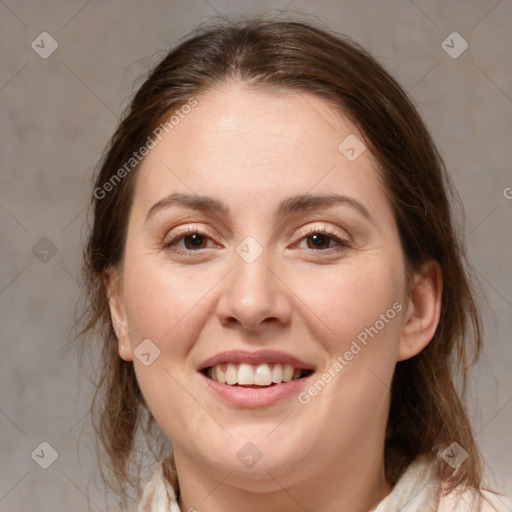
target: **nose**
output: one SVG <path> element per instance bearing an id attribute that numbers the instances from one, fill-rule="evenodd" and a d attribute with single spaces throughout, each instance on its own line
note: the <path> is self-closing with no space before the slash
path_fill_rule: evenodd
<path id="1" fill-rule="evenodd" d="M 224 280 L 221 297 L 218 302 L 217 313 L 222 326 L 253 332 L 261 332 L 269 329 L 272 325 L 281 326 L 289 324 L 291 316 L 291 301 L 290 293 L 276 269 L 271 268 L 272 262 L 268 255 L 268 251 L 264 250 L 255 261 L 248 262 L 234 253 L 234 267 Z"/>

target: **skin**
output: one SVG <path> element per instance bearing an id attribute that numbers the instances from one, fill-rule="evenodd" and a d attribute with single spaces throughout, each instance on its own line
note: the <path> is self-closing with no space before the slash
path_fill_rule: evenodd
<path id="1" fill-rule="evenodd" d="M 413 276 L 412 292 L 408 297 L 398 229 L 387 197 L 380 183 L 377 163 L 367 148 L 355 161 L 349 161 L 337 147 L 351 133 L 364 140 L 356 126 L 317 96 L 289 91 L 258 91 L 230 82 L 197 97 L 198 105 L 149 153 L 140 169 L 128 226 L 125 257 L 120 268 L 109 269 L 104 275 L 121 359 L 133 362 L 141 390 L 156 421 L 173 444 L 181 492 L 179 503 L 182 511 L 218 512 L 267 510 L 323 512 L 370 511 L 392 490 L 384 477 L 384 443 L 392 376 L 396 363 L 419 353 L 431 341 L 439 320 L 442 284 L 440 268 L 435 262 Z M 372 326 L 396 301 L 404 307 L 307 405 L 298 402 L 296 395 L 258 409 L 243 409 L 224 402 L 205 385 L 196 368 L 203 360 L 226 350 L 268 348 L 287 352 L 313 364 L 319 379 L 366 327 Z M 340 193 L 358 200 L 370 212 L 372 222 L 348 205 L 336 205 L 290 215 L 278 221 L 273 216 L 278 203 L 289 196 L 306 193 L 313 194 Z M 207 195 L 222 201 L 231 211 L 230 217 L 174 205 L 160 210 L 145 221 L 150 207 L 172 192 Z M 235 250 L 247 236 L 252 236 L 264 251 L 253 263 L 247 263 Z M 161 354 L 147 367 L 132 352 L 146 338 L 157 346 Z M 198 250 L 188 238 L 180 238 L 173 247 L 189 256 L 163 246 L 183 228 L 206 233 Z M 344 248 L 328 237 L 318 249 L 305 229 L 324 228 L 351 244 Z M 250 441 L 263 455 L 252 468 L 243 465 L 236 453 Z"/>

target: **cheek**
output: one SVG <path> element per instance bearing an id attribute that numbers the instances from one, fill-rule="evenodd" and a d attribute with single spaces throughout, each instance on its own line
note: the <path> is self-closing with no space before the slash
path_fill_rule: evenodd
<path id="1" fill-rule="evenodd" d="M 202 300 L 214 283 L 213 275 L 210 284 L 207 279 L 192 278 L 185 270 L 158 263 L 151 257 L 133 254 L 126 259 L 123 286 L 132 351 L 144 340 L 149 339 L 159 348 L 159 356 L 147 367 L 134 357 L 134 367 L 138 383 L 150 411 L 159 425 L 163 427 L 169 437 L 178 440 L 185 425 L 188 435 L 194 435 L 195 425 L 204 425 L 208 418 L 186 390 L 184 384 L 189 376 L 186 372 L 194 373 L 183 365 L 190 349 L 199 335 L 203 326 L 202 322 L 207 315 Z"/>
<path id="2" fill-rule="evenodd" d="M 371 257 L 359 259 L 358 263 L 342 265 L 324 281 L 304 281 L 303 294 L 308 290 L 310 300 L 308 304 L 330 331 L 328 335 L 316 338 L 328 352 L 326 366 L 318 376 L 326 385 L 313 383 L 303 396 L 304 401 L 311 399 L 311 414 L 320 417 L 328 413 L 330 422 L 345 431 L 346 439 L 353 439 L 361 434 L 359 425 L 369 422 L 383 410 L 396 362 L 396 352 L 400 336 L 402 315 L 405 308 L 402 296 L 404 283 L 400 267 L 389 260 Z"/>
<path id="3" fill-rule="evenodd" d="M 321 321 L 329 335 L 326 341 L 334 352 L 346 351 L 353 340 L 360 336 L 364 338 L 365 329 L 369 328 L 377 323 L 377 329 L 382 332 L 383 337 L 395 339 L 399 322 L 392 321 L 399 317 L 397 310 L 399 306 L 392 307 L 396 303 L 401 304 L 403 287 L 403 280 L 396 265 L 388 264 L 380 258 L 361 258 L 357 263 L 341 265 L 335 271 L 327 273 L 322 280 L 318 274 L 314 278 L 302 276 L 296 278 L 302 282 L 302 296 L 306 297 L 305 302 Z"/>
<path id="4" fill-rule="evenodd" d="M 188 329 L 194 329 L 198 324 L 189 320 L 195 309 L 200 308 L 202 298 L 211 287 L 207 280 L 191 278 L 190 273 L 183 269 L 167 266 L 154 261 L 150 258 L 143 259 L 134 257 L 131 262 L 127 261 L 124 279 L 124 293 L 128 316 L 128 323 L 132 347 L 145 338 L 149 338 L 162 348 L 165 340 L 172 339 L 185 339 L 179 334 Z M 174 345 L 166 348 L 172 349 Z"/>

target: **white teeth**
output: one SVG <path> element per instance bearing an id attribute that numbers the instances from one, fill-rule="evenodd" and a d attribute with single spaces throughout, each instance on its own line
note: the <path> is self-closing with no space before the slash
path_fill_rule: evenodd
<path id="1" fill-rule="evenodd" d="M 282 381 L 282 377 L 283 371 L 282 366 L 281 364 L 277 364 L 273 366 L 272 375 L 272 382 L 275 383 L 281 383 Z"/>
<path id="2" fill-rule="evenodd" d="M 293 379 L 294 371 L 293 367 L 292 367 L 289 365 L 285 365 L 283 369 L 283 377 L 282 377 L 284 382 L 288 382 L 292 380 Z"/>
<path id="3" fill-rule="evenodd" d="M 217 365 L 208 369 L 207 374 L 211 379 L 220 383 L 231 385 L 246 385 L 269 386 L 273 383 L 277 384 L 299 379 L 302 373 L 300 369 L 295 369 L 290 365 L 277 363 L 271 364 L 263 363 L 256 366 L 246 363 L 235 364 L 231 363 L 225 365 Z"/>
<path id="4" fill-rule="evenodd" d="M 238 372 L 238 384 L 243 385 L 254 385 L 254 372 L 250 364 L 243 363 L 239 365 Z"/>
<path id="5" fill-rule="evenodd" d="M 227 365 L 226 375 L 225 373 L 226 384 L 233 385 L 237 383 L 238 377 L 238 373 L 237 369 L 235 365 L 231 363 Z"/>
<path id="6" fill-rule="evenodd" d="M 262 386 L 267 386 L 272 383 L 271 372 L 268 364 L 260 364 L 256 369 L 254 373 L 254 384 Z"/>
<path id="7" fill-rule="evenodd" d="M 216 378 L 213 378 L 213 380 L 217 380 L 218 382 L 223 384 L 226 383 L 226 377 L 225 372 L 222 371 L 222 369 L 220 365 L 219 365 L 215 367 L 216 369 Z"/>

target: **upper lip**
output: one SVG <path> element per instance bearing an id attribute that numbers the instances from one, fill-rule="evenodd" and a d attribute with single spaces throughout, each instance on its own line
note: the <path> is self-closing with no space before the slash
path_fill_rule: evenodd
<path id="1" fill-rule="evenodd" d="M 199 365 L 198 370 L 201 371 L 207 368 L 226 363 L 233 363 L 237 364 L 244 363 L 254 364 L 269 363 L 275 363 L 288 364 L 297 369 L 315 370 L 312 365 L 284 352 L 272 350 L 244 351 L 246 350 L 232 350 L 220 353 L 204 361 Z"/>

